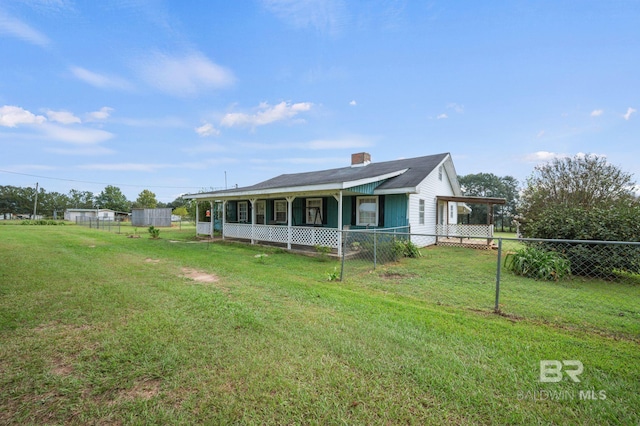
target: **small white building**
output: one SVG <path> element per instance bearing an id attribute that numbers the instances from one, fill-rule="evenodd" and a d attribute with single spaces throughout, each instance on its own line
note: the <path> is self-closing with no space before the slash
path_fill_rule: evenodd
<path id="1" fill-rule="evenodd" d="M 81 221 L 95 220 L 97 218 L 100 220 L 115 221 L 115 211 L 108 209 L 67 209 L 64 213 L 64 220 L 76 222 Z"/>

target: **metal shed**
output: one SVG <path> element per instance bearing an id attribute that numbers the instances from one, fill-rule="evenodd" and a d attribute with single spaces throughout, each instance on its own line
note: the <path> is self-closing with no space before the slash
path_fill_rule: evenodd
<path id="1" fill-rule="evenodd" d="M 171 222 L 172 208 L 167 208 L 147 209 L 145 208 L 133 208 L 131 218 L 133 226 L 146 226 L 169 227 L 171 226 Z"/>

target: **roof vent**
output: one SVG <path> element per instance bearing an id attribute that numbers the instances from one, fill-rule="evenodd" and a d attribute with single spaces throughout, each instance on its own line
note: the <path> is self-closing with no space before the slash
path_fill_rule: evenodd
<path id="1" fill-rule="evenodd" d="M 352 154 L 351 159 L 351 167 L 360 167 L 365 166 L 371 163 L 371 158 L 370 154 L 365 152 L 360 152 L 362 153 L 356 153 Z"/>

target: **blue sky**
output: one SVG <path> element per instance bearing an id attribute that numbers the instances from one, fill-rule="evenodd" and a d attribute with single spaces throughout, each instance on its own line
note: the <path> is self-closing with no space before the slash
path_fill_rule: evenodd
<path id="1" fill-rule="evenodd" d="M 71 188 L 99 193 L 107 184 L 119 186 L 131 201 L 144 189 L 152 190 L 160 201 L 169 202 L 179 195 L 204 189 L 251 185 L 279 174 L 348 166 L 351 153 L 368 151 L 376 162 L 450 151 L 459 175 L 482 172 L 513 176 L 524 182 L 536 165 L 557 156 L 591 153 L 606 156 L 611 163 L 640 179 L 640 1 L 358 1 L 325 0 L 203 1 L 122 0 L 106 1 L 37 0 L 0 2 L 0 185 L 32 186 L 37 182 L 48 191 L 68 192 Z"/>

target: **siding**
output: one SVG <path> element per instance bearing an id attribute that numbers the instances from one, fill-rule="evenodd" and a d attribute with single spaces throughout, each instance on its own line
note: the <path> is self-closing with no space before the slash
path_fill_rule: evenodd
<path id="1" fill-rule="evenodd" d="M 386 228 L 406 226 L 408 220 L 407 211 L 408 203 L 407 194 L 395 194 L 391 195 L 387 195 L 385 199 L 384 227 Z"/>
<path id="2" fill-rule="evenodd" d="M 442 180 L 439 179 L 439 167 L 436 167 L 432 173 L 417 186 L 418 194 L 409 194 L 409 218 L 411 226 L 411 232 L 418 234 L 435 234 L 437 207 L 436 196 L 451 196 L 455 195 L 451 186 L 447 175 L 446 168 L 443 167 L 442 176 Z M 425 216 L 424 225 L 419 224 L 419 199 L 425 199 Z M 457 203 L 451 203 L 454 207 L 454 220 L 457 221 Z M 444 162 L 451 161 L 448 157 Z M 453 219 L 449 219 L 450 223 Z"/>

